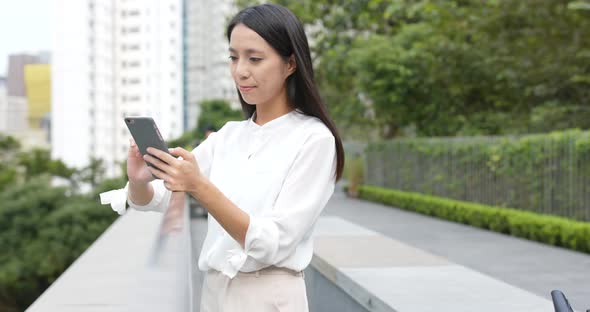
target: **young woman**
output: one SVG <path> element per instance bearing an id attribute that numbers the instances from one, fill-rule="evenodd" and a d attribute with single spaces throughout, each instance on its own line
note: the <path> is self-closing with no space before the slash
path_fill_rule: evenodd
<path id="1" fill-rule="evenodd" d="M 309 265 L 313 252 L 312 232 L 317 219 L 333 192 L 336 182 L 342 174 L 344 158 L 341 140 L 315 85 L 308 42 L 300 21 L 285 7 L 267 4 L 247 8 L 236 15 L 227 28 L 230 68 L 247 121 L 229 122 L 217 132 L 213 133 L 191 153 L 181 148 L 173 148 L 170 155 L 151 148 L 142 160 L 135 145 L 131 145 L 128 162 L 128 200 L 130 207 L 141 210 L 165 210 L 172 192 L 186 192 L 198 200 L 209 212 L 208 231 L 199 259 L 199 269 L 207 272 L 202 294 L 201 311 L 308 311 L 308 305 L 302 271 Z M 145 161 L 152 163 L 161 170 L 145 166 Z M 153 180 L 153 174 L 161 180 Z"/>

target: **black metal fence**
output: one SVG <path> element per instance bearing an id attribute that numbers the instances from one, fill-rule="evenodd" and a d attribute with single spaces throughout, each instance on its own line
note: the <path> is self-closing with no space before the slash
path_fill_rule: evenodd
<path id="1" fill-rule="evenodd" d="M 369 144 L 365 153 L 365 183 L 405 191 L 418 192 L 438 196 L 557 215 L 590 222 L 590 132 L 573 130 L 541 135 L 532 135 L 516 137 L 421 138 L 396 140 Z"/>

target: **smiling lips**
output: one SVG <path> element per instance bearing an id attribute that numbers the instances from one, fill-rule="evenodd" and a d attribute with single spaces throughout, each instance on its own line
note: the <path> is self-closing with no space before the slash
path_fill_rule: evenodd
<path id="1" fill-rule="evenodd" d="M 239 86 L 240 91 L 243 92 L 247 92 L 252 90 L 257 87 L 253 86 Z"/>

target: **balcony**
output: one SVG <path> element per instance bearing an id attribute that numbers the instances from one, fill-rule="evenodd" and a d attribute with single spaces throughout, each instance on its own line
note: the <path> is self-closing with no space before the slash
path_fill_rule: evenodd
<path id="1" fill-rule="evenodd" d="M 345 197 L 342 193 L 336 193 L 316 226 L 314 258 L 305 273 L 310 311 L 554 311 L 549 292 L 543 290 L 548 287 L 578 290 L 569 293 L 583 306 L 582 298 L 588 298 L 587 280 L 568 278 L 568 274 L 578 272 L 582 274 L 590 263 L 590 256 L 522 240 L 409 213 Z M 196 268 L 198 253 L 206 232 L 206 218 L 190 218 L 186 202 L 176 202 L 164 214 L 131 210 L 117 220 L 27 311 L 198 311 L 203 275 Z M 551 263 L 530 265 L 525 264 L 532 259 L 559 259 L 560 266 Z M 467 266 L 465 262 L 478 258 L 477 253 L 487 254 L 484 261 Z M 521 250 L 503 260 L 498 254 L 509 250 Z M 514 264 L 507 268 L 497 262 L 525 262 L 522 267 Z M 463 238 L 461 243 L 452 238 L 458 234 Z M 402 227 L 404 234 L 391 235 Z M 452 259 L 441 256 L 445 250 Z M 438 237 L 434 242 L 426 237 Z M 544 273 L 544 280 L 537 279 Z"/>

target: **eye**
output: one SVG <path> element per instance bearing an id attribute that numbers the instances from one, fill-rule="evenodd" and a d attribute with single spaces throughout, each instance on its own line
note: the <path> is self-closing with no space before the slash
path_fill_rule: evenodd
<path id="1" fill-rule="evenodd" d="M 262 59 L 263 58 L 252 57 L 248 59 L 250 60 L 250 61 L 254 63 L 260 62 Z"/>
<path id="2" fill-rule="evenodd" d="M 237 60 L 237 57 L 230 55 L 229 58 L 229 60 L 233 62 Z"/>

